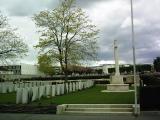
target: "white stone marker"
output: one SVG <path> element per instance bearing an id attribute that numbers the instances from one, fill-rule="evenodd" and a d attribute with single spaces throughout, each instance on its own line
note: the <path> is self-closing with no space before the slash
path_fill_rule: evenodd
<path id="1" fill-rule="evenodd" d="M 31 102 L 32 100 L 33 92 L 32 91 L 32 87 L 30 87 L 26 88 L 28 89 L 28 102 Z"/>
<path id="2" fill-rule="evenodd" d="M 70 81 L 69 86 L 69 92 L 72 92 L 72 83 Z"/>
<path id="3" fill-rule="evenodd" d="M 14 84 L 11 84 L 7 87 L 9 87 L 9 93 L 13 92 L 14 90 Z"/>
<path id="4" fill-rule="evenodd" d="M 49 96 L 51 95 L 51 85 L 46 85 L 46 95 Z"/>
<path id="5" fill-rule="evenodd" d="M 29 83 L 24 83 L 24 87 L 26 88 L 29 87 Z"/>
<path id="6" fill-rule="evenodd" d="M 2 93 L 2 83 L 0 83 L 0 93 Z"/>
<path id="7" fill-rule="evenodd" d="M 83 89 L 87 88 L 86 87 L 86 82 L 82 82 L 83 84 Z"/>
<path id="8" fill-rule="evenodd" d="M 29 95 L 28 97 L 29 92 L 28 94 L 28 88 L 22 88 L 22 104 L 27 104 L 29 101 L 28 102 L 29 98 L 28 99 Z"/>
<path id="9" fill-rule="evenodd" d="M 79 85 L 77 81 L 76 83 L 76 91 L 80 90 L 79 89 Z"/>
<path id="10" fill-rule="evenodd" d="M 16 97 L 16 104 L 22 103 L 22 88 L 17 88 Z"/>
<path id="11" fill-rule="evenodd" d="M 61 87 L 61 91 L 60 89 L 62 95 L 63 93 L 64 95 L 64 83 L 59 85 L 61 86 Z"/>
<path id="12" fill-rule="evenodd" d="M 45 86 L 39 86 L 39 99 L 44 96 L 45 96 Z"/>
<path id="13" fill-rule="evenodd" d="M 37 96 L 39 95 L 38 91 L 38 87 L 32 87 L 32 94 L 33 92 L 32 101 L 38 100 L 36 99 L 40 98 Z"/>
<path id="14" fill-rule="evenodd" d="M 37 84 L 38 88 L 39 87 L 41 83 L 38 81 Z"/>
<path id="15" fill-rule="evenodd" d="M 86 88 L 89 88 L 89 81 L 87 79 L 86 84 Z"/>
<path id="16" fill-rule="evenodd" d="M 54 85 L 52 85 L 52 96 L 53 98 L 56 94 L 56 86 Z"/>
<path id="17" fill-rule="evenodd" d="M 32 82 L 29 82 L 29 83 L 28 87 L 32 87 Z"/>
<path id="18" fill-rule="evenodd" d="M 21 82 L 19 85 L 19 88 L 23 88 L 23 84 Z"/>
<path id="19" fill-rule="evenodd" d="M 79 90 L 82 90 L 82 84 L 80 80 L 78 83 Z"/>
<path id="20" fill-rule="evenodd" d="M 65 83 L 67 94 L 69 92 L 68 83 Z"/>
<path id="21" fill-rule="evenodd" d="M 76 87 L 75 82 L 71 83 L 73 84 L 73 92 L 75 92 L 76 91 Z"/>
<path id="22" fill-rule="evenodd" d="M 16 92 L 19 87 L 17 86 L 20 86 L 16 83 L 15 85 L 14 83 L 14 91 Z"/>
<path id="23" fill-rule="evenodd" d="M 7 87 L 5 83 L 2 83 L 2 93 L 7 93 Z"/>
<path id="24" fill-rule="evenodd" d="M 60 84 L 56 84 L 56 95 L 60 95 Z"/>
<path id="25" fill-rule="evenodd" d="M 35 80 L 33 83 L 33 87 L 36 87 L 37 86 L 37 82 Z"/>

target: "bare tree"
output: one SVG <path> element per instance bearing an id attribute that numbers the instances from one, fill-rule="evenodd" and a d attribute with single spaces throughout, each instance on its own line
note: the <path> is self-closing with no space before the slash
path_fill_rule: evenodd
<path id="1" fill-rule="evenodd" d="M 7 18 L 2 15 L 0 11 L 0 61 L 4 61 L 11 60 L 11 59 L 24 56 L 27 53 L 28 49 L 27 45 L 23 42 L 21 38 L 16 35 L 15 30 L 11 29 L 8 23 Z"/>

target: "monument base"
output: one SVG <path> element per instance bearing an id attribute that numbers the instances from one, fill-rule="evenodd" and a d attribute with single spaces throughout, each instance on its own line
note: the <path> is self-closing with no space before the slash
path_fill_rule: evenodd
<path id="1" fill-rule="evenodd" d="M 111 84 L 124 84 L 123 80 L 123 76 L 119 75 L 115 75 L 111 76 L 110 80 Z"/>
<path id="2" fill-rule="evenodd" d="M 107 86 L 107 90 L 103 90 L 100 92 L 134 92 L 134 90 L 129 90 L 129 85 L 127 84 L 108 84 Z"/>
<path id="3" fill-rule="evenodd" d="M 129 85 L 127 84 L 108 84 L 107 86 L 107 90 L 110 91 L 129 91 Z"/>

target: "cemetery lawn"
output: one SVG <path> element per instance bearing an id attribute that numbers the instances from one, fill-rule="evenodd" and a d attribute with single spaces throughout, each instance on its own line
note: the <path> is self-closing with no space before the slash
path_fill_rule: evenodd
<path id="1" fill-rule="evenodd" d="M 134 102 L 134 92 L 118 93 L 102 93 L 101 90 L 105 90 L 107 88 L 105 87 L 100 86 L 96 86 L 82 91 L 75 92 L 60 96 L 58 96 L 50 98 L 41 98 L 41 100 L 36 101 L 29 104 L 29 105 L 38 106 L 40 105 L 45 106 L 51 105 L 66 104 L 133 104 Z M 15 104 L 16 102 L 16 93 L 12 93 L 2 94 L 1 92 L 0 97 L 0 104 Z"/>
<path id="2" fill-rule="evenodd" d="M 14 92 L 15 93 L 11 93 L 3 94 L 5 93 L 0 93 L 0 104 L 15 104 L 16 100 L 16 93 Z"/>
<path id="3" fill-rule="evenodd" d="M 101 90 L 105 90 L 106 88 L 107 87 L 97 86 L 85 90 L 67 94 L 67 95 L 58 96 L 51 98 L 44 98 L 39 101 L 35 102 L 37 101 L 30 103 L 33 105 L 41 105 L 58 104 L 134 104 L 134 92 L 114 93 L 102 93 Z"/>

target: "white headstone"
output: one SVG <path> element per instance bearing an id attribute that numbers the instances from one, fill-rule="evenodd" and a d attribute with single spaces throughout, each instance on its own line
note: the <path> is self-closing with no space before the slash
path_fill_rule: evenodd
<path id="1" fill-rule="evenodd" d="M 85 90 L 87 87 L 87 82 L 85 80 L 84 85 Z"/>
<path id="2" fill-rule="evenodd" d="M 69 92 L 68 83 L 65 83 L 66 89 L 67 94 Z"/>
<path id="3" fill-rule="evenodd" d="M 32 82 L 29 82 L 29 83 L 28 87 L 32 87 Z"/>
<path id="4" fill-rule="evenodd" d="M 4 83 L 2 83 L 2 93 L 7 93 L 7 85 Z"/>
<path id="5" fill-rule="evenodd" d="M 69 86 L 69 92 L 72 92 L 72 83 L 70 81 Z"/>
<path id="6" fill-rule="evenodd" d="M 17 88 L 16 97 L 16 104 L 22 103 L 22 88 Z"/>
<path id="7" fill-rule="evenodd" d="M 28 96 L 29 98 L 28 93 L 28 88 L 23 88 L 22 93 L 22 104 L 27 104 L 29 101 L 29 99 Z"/>
<path id="8" fill-rule="evenodd" d="M 32 101 L 33 101 L 37 100 L 39 97 L 39 92 L 38 94 L 39 90 L 38 92 L 38 87 L 32 87 L 32 94 L 33 92 Z"/>
<path id="9" fill-rule="evenodd" d="M 87 87 L 88 89 L 90 85 L 90 81 L 88 79 L 87 83 Z"/>
<path id="10" fill-rule="evenodd" d="M 19 85 L 18 84 L 14 84 L 14 91 L 17 91 Z"/>
<path id="11" fill-rule="evenodd" d="M 24 86 L 23 82 L 22 84 L 21 82 L 19 85 L 19 88 L 23 88 Z"/>
<path id="12" fill-rule="evenodd" d="M 39 89 L 39 99 L 44 96 L 46 96 L 46 95 L 45 92 L 46 94 L 45 87 L 46 86 L 40 86 Z"/>
<path id="13" fill-rule="evenodd" d="M 38 81 L 37 84 L 38 87 L 42 84 Z"/>
<path id="14" fill-rule="evenodd" d="M 80 90 L 79 89 L 79 85 L 77 81 L 76 83 L 76 91 Z"/>
<path id="15" fill-rule="evenodd" d="M 82 82 L 80 81 L 78 82 L 79 88 L 79 90 L 82 90 Z"/>
<path id="16" fill-rule="evenodd" d="M 24 87 L 30 87 L 29 84 L 30 83 L 23 83 L 25 84 Z"/>
<path id="17" fill-rule="evenodd" d="M 56 84 L 56 95 L 60 95 L 60 84 Z"/>
<path id="18" fill-rule="evenodd" d="M 56 86 L 54 85 L 52 85 L 52 97 L 54 97 L 56 92 Z"/>
<path id="19" fill-rule="evenodd" d="M 73 92 L 77 91 L 76 90 L 76 87 L 75 82 L 72 83 L 73 87 Z"/>
<path id="20" fill-rule="evenodd" d="M 9 93 L 14 92 L 14 84 L 11 84 L 7 87 L 9 87 L 9 92 L 11 92 Z"/>
<path id="21" fill-rule="evenodd" d="M 0 83 L 0 93 L 2 93 L 2 83 Z"/>
<path id="22" fill-rule="evenodd" d="M 28 102 L 31 102 L 32 100 L 33 92 L 32 91 L 32 87 L 30 87 L 26 88 L 28 89 Z"/>
<path id="23" fill-rule="evenodd" d="M 51 85 L 46 85 L 46 95 L 49 96 L 51 95 Z"/>
<path id="24" fill-rule="evenodd" d="M 61 90 L 61 94 L 64 94 L 64 84 L 60 84 L 61 88 L 60 92 Z"/>
<path id="25" fill-rule="evenodd" d="M 33 83 L 33 87 L 36 87 L 37 86 L 37 82 L 35 80 Z"/>

